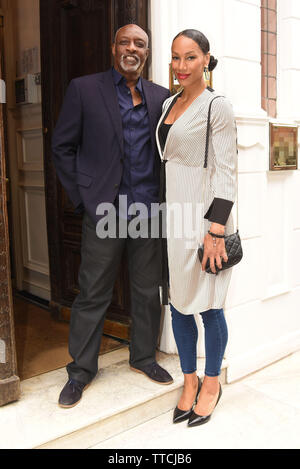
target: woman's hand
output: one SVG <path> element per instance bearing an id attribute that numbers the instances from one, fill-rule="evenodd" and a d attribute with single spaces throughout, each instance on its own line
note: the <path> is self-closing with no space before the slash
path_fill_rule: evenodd
<path id="1" fill-rule="evenodd" d="M 215 264 L 220 269 L 222 269 L 222 259 L 227 263 L 228 259 L 225 246 L 225 242 L 224 238 L 217 238 L 212 236 L 208 233 L 204 239 L 204 254 L 202 262 L 202 271 L 205 271 L 205 267 L 208 259 L 210 260 L 210 267 L 212 272 L 216 274 L 216 269 Z M 221 235 L 224 235 L 225 227 L 221 225 L 216 224 L 212 224 L 210 230 L 213 233 Z"/>

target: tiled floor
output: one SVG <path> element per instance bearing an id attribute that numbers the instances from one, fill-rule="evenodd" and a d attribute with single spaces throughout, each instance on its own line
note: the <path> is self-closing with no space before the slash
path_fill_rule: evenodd
<path id="1" fill-rule="evenodd" d="M 196 448 L 213 449 L 300 449 L 300 351 L 285 358 L 238 382 L 223 386 L 223 395 L 210 422 L 205 425 L 194 428 L 187 428 L 185 422 L 176 425 L 172 424 L 172 410 L 160 416 L 97 445 L 91 449 L 175 449 L 192 449 Z"/>

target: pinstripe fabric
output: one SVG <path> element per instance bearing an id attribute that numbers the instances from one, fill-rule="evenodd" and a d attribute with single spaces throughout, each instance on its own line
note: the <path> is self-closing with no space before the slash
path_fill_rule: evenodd
<path id="1" fill-rule="evenodd" d="M 166 169 L 166 186 L 169 280 L 169 300 L 175 308 L 183 314 L 194 314 L 212 309 L 222 309 L 224 305 L 231 275 L 231 269 L 221 272 L 216 276 L 202 272 L 197 250 L 210 226 L 211 222 L 203 218 L 214 199 L 219 198 L 234 202 L 236 197 L 237 181 L 236 167 L 237 163 L 236 126 L 231 104 L 226 98 L 220 97 L 212 103 L 211 122 L 211 130 L 208 159 L 208 168 L 203 170 L 204 160 L 208 110 L 210 101 L 218 94 L 205 90 L 189 107 L 179 119 L 174 123 L 169 132 L 164 151 L 161 150 L 158 134 L 158 130 L 174 97 L 169 98 L 164 104 L 163 113 L 157 128 L 157 142 L 161 158 L 167 160 Z M 225 235 L 231 234 L 234 230 L 232 214 L 231 213 L 226 224 Z M 200 222 L 196 230 L 196 224 L 197 206 Z M 185 203 L 189 203 L 189 209 L 184 211 L 183 207 Z M 180 229 L 184 232 L 182 237 L 178 237 Z M 176 211 L 184 216 L 173 216 Z M 189 223 L 193 219 L 193 224 Z"/>

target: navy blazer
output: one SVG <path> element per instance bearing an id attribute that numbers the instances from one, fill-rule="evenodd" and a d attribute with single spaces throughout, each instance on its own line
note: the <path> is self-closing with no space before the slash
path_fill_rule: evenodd
<path id="1" fill-rule="evenodd" d="M 53 159 L 58 176 L 77 212 L 85 209 L 96 224 L 100 217 L 96 215 L 97 206 L 104 202 L 113 203 L 118 193 L 122 177 L 124 152 L 122 122 L 117 95 L 112 76 L 112 69 L 106 72 L 89 75 L 74 79 L 70 83 L 67 89 L 58 121 L 55 128 L 52 141 Z M 170 95 L 169 90 L 146 80 L 142 79 L 143 88 L 149 116 L 152 149 L 155 154 L 155 173 L 159 179 L 160 158 L 156 146 L 155 135 L 156 127 L 162 112 L 162 104 Z"/>

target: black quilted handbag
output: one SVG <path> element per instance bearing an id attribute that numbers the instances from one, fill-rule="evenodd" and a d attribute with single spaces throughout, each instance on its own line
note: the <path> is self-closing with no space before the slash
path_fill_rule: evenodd
<path id="1" fill-rule="evenodd" d="M 215 265 L 216 273 L 212 272 L 210 266 L 210 259 L 208 259 L 204 270 L 208 273 L 216 275 L 221 271 L 228 269 L 239 263 L 243 257 L 243 253 L 241 241 L 238 228 L 236 232 L 228 236 L 225 236 L 225 245 L 228 261 L 226 262 L 222 259 L 222 269 L 219 269 L 217 265 Z M 217 97 L 212 99 L 209 107 L 208 118 L 207 132 L 206 141 L 206 150 L 205 157 L 204 168 L 207 168 L 207 164 L 209 143 L 210 119 L 212 102 L 219 97 Z M 204 252 L 204 248 L 200 247 L 198 250 L 198 255 L 201 263 L 202 263 Z"/>
<path id="2" fill-rule="evenodd" d="M 238 229 L 237 232 L 225 237 L 225 246 L 228 258 L 228 262 L 222 261 L 222 269 L 219 269 L 217 265 L 215 265 L 216 275 L 222 270 L 222 271 L 232 267 L 240 262 L 243 256 L 241 241 Z M 210 260 L 208 259 L 204 270 L 208 273 L 215 274 L 211 271 L 210 264 Z M 198 253 L 201 264 L 202 262 L 204 252 L 203 251 L 203 247 L 198 248 Z"/>

